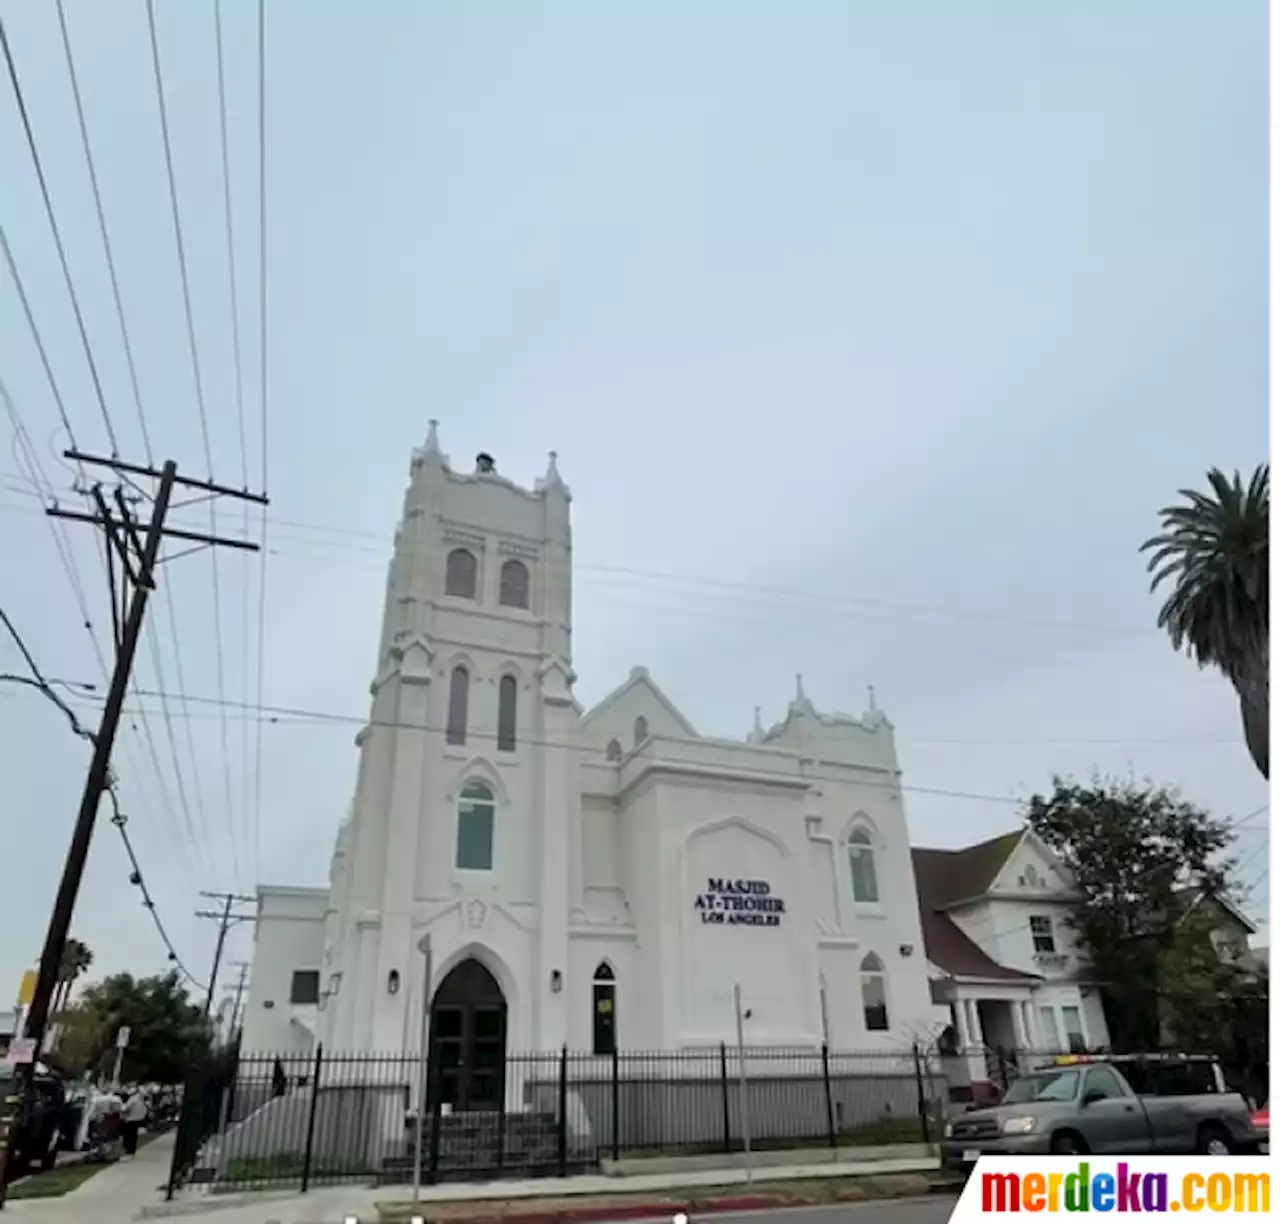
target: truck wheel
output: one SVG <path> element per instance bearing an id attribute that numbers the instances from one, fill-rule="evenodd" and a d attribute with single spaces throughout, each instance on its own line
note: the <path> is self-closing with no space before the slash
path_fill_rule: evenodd
<path id="1" fill-rule="evenodd" d="M 1088 1149 L 1082 1138 L 1073 1132 L 1061 1132 L 1054 1135 L 1051 1142 L 1051 1152 L 1056 1155 L 1077 1155 L 1086 1154 Z"/>
<path id="2" fill-rule="evenodd" d="M 1220 1125 L 1210 1124 L 1201 1127 L 1197 1133 L 1196 1153 L 1204 1155 L 1221 1156 L 1232 1154 L 1233 1149 L 1229 1135 Z"/>

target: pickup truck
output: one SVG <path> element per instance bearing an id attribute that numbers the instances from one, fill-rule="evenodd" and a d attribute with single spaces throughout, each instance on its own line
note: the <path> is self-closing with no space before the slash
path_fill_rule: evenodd
<path id="1" fill-rule="evenodd" d="M 1213 1059 L 1179 1055 L 1081 1056 L 1062 1056 L 1013 1080 L 999 1104 L 966 1112 L 946 1125 L 941 1153 L 944 1169 L 964 1172 L 982 1155 L 1163 1154 L 1218 1154 L 1256 1152 L 1263 1137 L 1255 1130 L 1245 1098 L 1227 1088 L 1220 1066 Z"/>

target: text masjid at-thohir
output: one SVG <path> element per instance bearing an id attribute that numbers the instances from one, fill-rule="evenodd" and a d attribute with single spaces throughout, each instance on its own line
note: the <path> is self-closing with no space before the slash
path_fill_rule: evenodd
<path id="1" fill-rule="evenodd" d="M 695 898 L 694 909 L 700 912 L 703 923 L 734 925 L 779 926 L 785 910 L 785 902 L 771 895 L 770 884 L 761 880 L 733 880 L 721 878 L 708 878 L 706 891 Z"/>

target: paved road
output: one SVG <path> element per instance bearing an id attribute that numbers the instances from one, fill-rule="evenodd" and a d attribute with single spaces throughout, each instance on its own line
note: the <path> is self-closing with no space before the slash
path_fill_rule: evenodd
<path id="1" fill-rule="evenodd" d="M 715 1224 L 719 1221 L 729 1224 L 946 1224 L 957 1201 L 953 1195 L 935 1195 L 925 1198 L 781 1209 L 759 1212 L 695 1214 L 690 1216 L 689 1224 Z M 670 1224 L 670 1217 L 663 1217 L 666 1224 Z"/>

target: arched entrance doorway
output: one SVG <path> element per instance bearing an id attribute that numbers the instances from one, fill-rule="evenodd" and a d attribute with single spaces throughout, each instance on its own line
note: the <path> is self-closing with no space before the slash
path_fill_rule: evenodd
<path id="1" fill-rule="evenodd" d="M 497 1110 L 502 1106 L 506 1044 L 506 1001 L 496 979 L 479 961 L 468 957 L 453 968 L 437 988 L 432 1005 L 431 1030 L 431 1055 L 439 1101 L 457 1111 Z"/>

